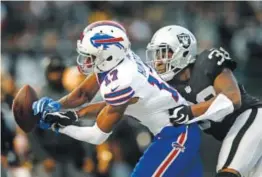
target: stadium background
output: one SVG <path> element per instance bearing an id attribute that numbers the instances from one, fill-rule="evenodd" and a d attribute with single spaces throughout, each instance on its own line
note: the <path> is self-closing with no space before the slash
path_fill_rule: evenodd
<path id="1" fill-rule="evenodd" d="M 239 64 L 235 74 L 239 81 L 245 84 L 247 90 L 262 99 L 262 2 L 257 1 L 247 2 L 128 2 L 121 1 L 89 2 L 39 2 L 35 1 L 25 2 L 7 2 L 1 1 L 1 121 L 2 125 L 1 134 L 1 155 L 2 177 L 7 172 L 15 173 L 17 169 L 29 169 L 33 177 L 45 177 L 49 176 L 60 177 L 74 176 L 115 177 L 124 177 L 129 175 L 139 157 L 150 141 L 151 136 L 146 129 L 133 120 L 129 118 L 121 122 L 114 134 L 107 143 L 99 146 L 94 146 L 86 143 L 82 143 L 61 135 L 57 136 L 52 132 L 44 132 L 39 130 L 27 135 L 15 128 L 10 109 L 13 97 L 18 89 L 25 84 L 29 84 L 37 90 L 39 95 L 46 95 L 56 99 L 73 89 L 84 77 L 78 73 L 75 67 L 76 51 L 76 42 L 81 31 L 91 22 L 108 19 L 120 21 L 127 29 L 134 51 L 143 58 L 145 57 L 145 48 L 153 33 L 159 28 L 165 25 L 176 24 L 187 27 L 194 33 L 198 41 L 198 48 L 199 52 L 214 46 L 224 46 Z M 211 137 L 204 135 L 201 151 L 204 165 L 205 177 L 213 176 L 220 144 Z M 84 120 L 81 124 L 92 125 L 93 120 Z M 101 100 L 99 93 L 93 101 Z M 3 129 L 3 125 L 7 126 L 9 134 Z M 8 147 L 4 141 L 10 141 Z M 27 174 L 20 173 L 19 177 Z M 10 155 L 13 151 L 15 156 Z"/>

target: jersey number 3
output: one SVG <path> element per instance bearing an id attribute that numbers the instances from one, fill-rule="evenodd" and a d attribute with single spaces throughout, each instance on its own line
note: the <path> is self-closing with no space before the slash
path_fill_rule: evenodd
<path id="1" fill-rule="evenodd" d="M 214 57 L 218 58 L 217 66 L 218 65 L 222 65 L 222 63 L 226 60 L 231 60 L 231 58 L 229 54 L 226 50 L 221 47 L 218 49 L 214 49 L 214 48 L 209 51 L 211 51 L 209 55 L 208 56 L 209 59 L 213 59 Z"/>

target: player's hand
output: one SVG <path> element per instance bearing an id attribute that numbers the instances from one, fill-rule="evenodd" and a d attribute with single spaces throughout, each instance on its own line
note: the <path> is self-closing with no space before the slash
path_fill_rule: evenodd
<path id="1" fill-rule="evenodd" d="M 44 121 L 43 120 L 44 117 L 47 113 L 52 112 L 59 111 L 61 108 L 61 104 L 59 102 L 55 101 L 52 99 L 48 97 L 43 97 L 37 101 L 34 102 L 32 106 L 33 111 L 34 115 L 40 115 L 40 120 L 38 120 L 38 124 L 39 128 L 43 129 L 44 130 L 49 129 L 51 126 L 51 124 L 47 123 Z"/>
<path id="2" fill-rule="evenodd" d="M 37 101 L 35 101 L 32 106 L 32 107 L 34 114 L 35 115 L 40 114 L 41 116 L 42 119 L 46 113 L 52 112 L 56 112 L 60 110 L 61 108 L 61 104 L 59 102 L 55 101 L 52 99 L 48 97 L 42 97 L 42 98 Z"/>
<path id="3" fill-rule="evenodd" d="M 69 111 L 63 112 L 59 112 L 47 113 L 44 118 L 44 122 L 50 124 L 50 125 L 55 124 L 59 126 L 60 127 L 64 127 L 70 125 L 74 124 L 73 123 L 78 121 L 78 116 L 76 112 L 71 110 Z"/>
<path id="4" fill-rule="evenodd" d="M 170 121 L 174 126 L 182 124 L 186 124 L 187 122 L 193 118 L 192 110 L 191 110 L 190 106 L 184 105 L 180 105 L 180 106 L 170 109 L 169 108 Z"/>

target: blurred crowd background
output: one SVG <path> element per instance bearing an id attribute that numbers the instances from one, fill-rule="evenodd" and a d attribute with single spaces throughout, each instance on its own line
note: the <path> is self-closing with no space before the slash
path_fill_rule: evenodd
<path id="1" fill-rule="evenodd" d="M 198 48 L 199 52 L 211 47 L 222 46 L 227 49 L 238 63 L 238 68 L 235 72 L 237 79 L 244 84 L 249 92 L 262 99 L 262 1 L 244 2 L 167 2 L 155 1 L 151 2 L 99 1 L 56 1 L 47 1 L 9 2 L 1 1 L 1 146 L 1 176 L 38 177 L 69 177 L 73 176 L 82 177 L 124 177 L 129 176 L 135 164 L 151 140 L 152 136 L 147 130 L 129 117 L 122 121 L 110 139 L 104 144 L 96 146 L 74 140 L 69 137 L 38 129 L 29 134 L 25 134 L 15 126 L 11 110 L 12 100 L 18 89 L 25 84 L 29 84 L 37 90 L 39 96 L 48 96 L 57 99 L 69 92 L 79 84 L 85 77 L 76 70 L 76 42 L 82 30 L 89 24 L 98 20 L 117 20 L 125 26 L 128 32 L 134 51 L 144 59 L 146 46 L 155 31 L 165 25 L 178 24 L 190 29 L 195 35 L 198 41 Z M 216 161 L 220 144 L 208 136 L 204 135 L 201 151 L 204 165 L 205 177 L 209 177 L 214 174 Z M 95 121 L 90 117 L 80 123 L 84 125 L 92 125 Z M 92 100 L 96 102 L 102 100 L 99 94 Z"/>

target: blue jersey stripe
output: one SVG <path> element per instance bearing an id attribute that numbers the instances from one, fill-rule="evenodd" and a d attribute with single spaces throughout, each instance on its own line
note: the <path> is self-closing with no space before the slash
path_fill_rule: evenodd
<path id="1" fill-rule="evenodd" d="M 156 85 L 160 90 L 165 90 L 171 93 L 173 98 L 174 98 L 175 101 L 179 101 L 177 100 L 179 99 L 177 91 L 171 87 L 164 83 L 160 81 L 152 75 L 150 74 L 148 78 L 148 82 L 152 85 Z"/>
<path id="2" fill-rule="evenodd" d="M 107 98 L 112 98 L 120 96 L 128 93 L 132 91 L 133 89 L 131 87 L 127 87 L 127 88 L 114 92 L 106 94 L 104 96 L 105 100 Z"/>
<path id="3" fill-rule="evenodd" d="M 113 101 L 110 101 L 105 99 L 105 100 L 107 103 L 112 105 L 122 103 L 129 101 L 129 98 L 130 100 L 135 93 L 134 91 L 132 92 L 128 95 L 128 96 L 117 99 Z"/>

